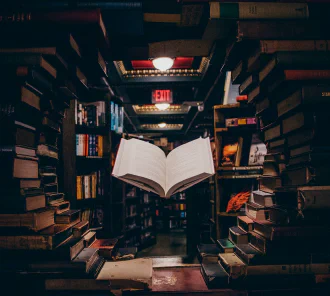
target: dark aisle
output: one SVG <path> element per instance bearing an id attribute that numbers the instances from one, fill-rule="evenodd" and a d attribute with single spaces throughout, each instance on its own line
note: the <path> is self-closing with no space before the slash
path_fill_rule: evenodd
<path id="1" fill-rule="evenodd" d="M 166 256 L 186 256 L 187 252 L 186 250 L 187 246 L 187 241 L 185 232 L 171 232 L 169 233 L 157 233 L 157 243 L 150 247 L 145 249 L 138 253 L 138 257 L 145 257 Z"/>

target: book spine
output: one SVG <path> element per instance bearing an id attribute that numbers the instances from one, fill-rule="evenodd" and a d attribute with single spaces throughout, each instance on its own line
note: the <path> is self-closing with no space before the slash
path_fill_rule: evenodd
<path id="1" fill-rule="evenodd" d="M 92 178 L 92 198 L 96 198 L 97 196 L 97 177 L 96 173 L 93 173 Z"/>
<path id="2" fill-rule="evenodd" d="M 4 15 L 0 15 L 0 22 L 13 23 L 39 22 L 49 22 L 47 23 L 53 22 L 61 24 L 85 24 L 98 23 L 100 20 L 100 9 L 90 9 L 88 10 L 72 10 L 64 11 L 42 12 L 21 12 Z"/>
<path id="3" fill-rule="evenodd" d="M 119 107 L 116 103 L 115 106 L 115 122 L 114 131 L 118 133 L 118 129 L 119 117 L 118 109 Z"/>
<path id="4" fill-rule="evenodd" d="M 267 265 L 247 266 L 245 275 L 262 275 L 267 274 L 271 275 L 300 274 L 329 274 L 330 264 L 324 263 L 319 264 L 303 264 L 281 265 Z"/>
<path id="5" fill-rule="evenodd" d="M 329 45 L 330 45 L 330 41 L 328 40 L 261 40 L 260 43 L 260 51 L 261 53 L 270 54 L 280 51 L 328 51 L 330 50 Z"/>
<path id="6" fill-rule="evenodd" d="M 115 115 L 114 106 L 114 102 L 111 102 L 110 117 L 111 127 L 111 131 L 114 131 L 115 129 Z"/>
<path id="7" fill-rule="evenodd" d="M 330 79 L 330 70 L 284 70 L 284 76 L 286 80 L 326 80 Z"/>
<path id="8" fill-rule="evenodd" d="M 88 145 L 89 149 L 88 147 L 88 156 L 93 156 L 93 139 L 94 135 L 88 135 L 88 140 L 89 140 Z"/>
<path id="9" fill-rule="evenodd" d="M 288 3 L 284 4 L 280 3 L 259 3 L 255 2 L 239 3 L 228 3 L 210 2 L 210 17 L 214 19 L 218 18 L 239 19 L 307 19 L 309 15 L 308 5 L 301 3 Z"/>
<path id="10" fill-rule="evenodd" d="M 85 199 L 86 199 L 90 198 L 89 189 L 90 191 L 89 186 L 89 176 L 85 175 L 84 178 L 84 195 Z"/>
<path id="11" fill-rule="evenodd" d="M 80 154 L 79 151 L 80 153 L 79 148 L 79 136 L 80 135 L 76 134 L 76 155 L 79 156 L 80 156 Z"/>
<path id="12" fill-rule="evenodd" d="M 98 154 L 99 152 L 98 156 L 103 157 L 103 136 L 98 136 L 98 145 L 99 143 L 98 150 Z"/>
<path id="13" fill-rule="evenodd" d="M 76 99 L 75 101 L 75 123 L 77 126 L 78 122 L 78 103 Z"/>
<path id="14" fill-rule="evenodd" d="M 77 176 L 76 179 L 77 193 L 76 191 L 77 196 L 77 200 L 81 200 L 82 198 L 82 178 L 81 176 Z"/>

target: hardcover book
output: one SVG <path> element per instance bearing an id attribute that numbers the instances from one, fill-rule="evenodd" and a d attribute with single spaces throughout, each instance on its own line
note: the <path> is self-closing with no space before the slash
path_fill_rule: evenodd
<path id="1" fill-rule="evenodd" d="M 217 242 L 223 254 L 224 253 L 233 253 L 235 245 L 229 240 L 227 239 L 220 239 L 218 240 L 217 241 Z"/>
<path id="2" fill-rule="evenodd" d="M 235 245 L 240 244 L 247 244 L 248 242 L 248 233 L 236 226 L 234 226 L 229 228 L 229 240 L 235 244 Z"/>
<path id="3" fill-rule="evenodd" d="M 264 143 L 259 139 L 258 134 L 254 134 L 252 135 L 251 148 L 250 146 L 249 160 L 248 165 L 251 166 L 263 165 L 264 161 L 264 158 L 267 152 L 267 149 Z"/>
<path id="4" fill-rule="evenodd" d="M 249 232 L 253 230 L 254 221 L 248 217 L 246 216 L 238 216 L 237 219 L 237 226 L 246 232 Z"/>
<path id="5" fill-rule="evenodd" d="M 210 2 L 210 15 L 211 19 L 223 18 L 226 19 L 307 19 L 309 15 L 308 5 L 304 3 L 260 3 L 256 2 L 232 3 L 228 3 Z"/>
<path id="6" fill-rule="evenodd" d="M 175 193 L 186 189 L 213 175 L 214 173 L 214 167 L 209 138 L 203 139 L 201 138 L 183 145 L 171 151 L 167 157 L 159 147 L 143 141 L 134 139 L 129 140 L 121 139 L 121 141 L 112 175 L 126 182 L 148 191 L 151 191 L 163 197 L 169 197 Z"/>
<path id="7" fill-rule="evenodd" d="M 251 200 L 255 203 L 265 207 L 269 207 L 274 205 L 274 194 L 266 192 L 259 190 L 255 191 L 253 191 L 251 195 Z"/>
<path id="8" fill-rule="evenodd" d="M 202 263 L 201 268 L 201 272 L 203 277 L 206 284 L 209 289 L 222 289 L 227 286 L 228 286 L 228 274 L 218 262 L 205 262 L 207 263 Z"/>

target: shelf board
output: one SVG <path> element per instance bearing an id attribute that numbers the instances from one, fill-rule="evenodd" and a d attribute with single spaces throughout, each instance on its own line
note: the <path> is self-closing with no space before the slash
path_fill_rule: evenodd
<path id="1" fill-rule="evenodd" d="M 177 204 L 175 203 L 184 204 L 186 203 L 186 199 L 180 200 L 174 200 L 168 199 L 163 201 L 165 202 L 163 203 L 174 204 L 172 203 Z"/>
<path id="2" fill-rule="evenodd" d="M 262 170 L 263 168 L 263 166 L 242 166 L 234 167 L 236 166 L 233 166 L 229 167 L 219 167 L 218 166 L 217 171 L 238 171 L 255 170 Z"/>
<path id="3" fill-rule="evenodd" d="M 110 158 L 107 156 L 101 156 L 103 157 L 97 156 L 76 156 L 76 159 L 79 160 L 107 160 Z"/>
<path id="4" fill-rule="evenodd" d="M 241 213 L 240 212 L 236 213 L 219 212 L 218 212 L 217 215 L 223 217 L 235 217 L 240 216 Z"/>
<path id="5" fill-rule="evenodd" d="M 104 198 L 97 197 L 97 198 L 80 199 L 76 199 L 77 205 L 81 206 L 85 205 L 102 204 L 103 204 L 105 200 L 104 199 Z"/>
<path id="6" fill-rule="evenodd" d="M 219 105 L 215 105 L 213 106 L 214 110 L 221 109 L 229 109 L 236 108 L 240 108 L 241 104 L 240 106 L 240 103 L 237 103 L 233 104 Z"/>
<path id="7" fill-rule="evenodd" d="M 250 175 L 241 175 L 225 176 L 219 176 L 216 178 L 221 179 L 256 179 L 260 177 L 261 176 L 263 175 L 259 174 L 252 174 Z"/>
<path id="8" fill-rule="evenodd" d="M 79 134 L 88 134 L 103 135 L 111 132 L 108 126 L 98 126 L 94 127 L 90 126 L 76 125 L 76 133 Z"/>
<path id="9" fill-rule="evenodd" d="M 221 133 L 234 132 L 238 132 L 255 131 L 256 129 L 256 125 L 254 124 L 252 125 L 242 125 L 234 127 L 220 128 L 215 128 L 215 133 Z"/>
<path id="10" fill-rule="evenodd" d="M 187 220 L 187 217 L 181 217 L 169 216 L 168 220 Z"/>

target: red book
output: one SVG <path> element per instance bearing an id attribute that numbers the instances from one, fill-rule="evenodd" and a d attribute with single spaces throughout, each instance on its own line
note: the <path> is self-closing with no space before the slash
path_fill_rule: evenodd
<path id="1" fill-rule="evenodd" d="M 90 26 L 97 26 L 98 30 L 103 36 L 106 40 L 108 46 L 108 39 L 106 29 L 102 17 L 100 9 L 89 9 L 87 10 L 73 10 L 57 11 L 35 12 L 22 12 L 7 14 L 0 14 L 0 23 L 13 23 L 17 24 L 24 23 L 24 25 L 28 23 L 31 24 L 43 25 L 44 24 L 67 25 L 71 25 L 84 31 L 81 27 L 85 25 Z M 97 35 L 99 34 L 97 31 Z"/>
<path id="2" fill-rule="evenodd" d="M 237 96 L 236 99 L 237 102 L 241 102 L 246 101 L 248 100 L 248 96 L 246 95 L 240 95 L 242 96 Z"/>
<path id="3" fill-rule="evenodd" d="M 319 80 L 330 79 L 330 70 L 284 70 L 284 76 L 285 80 Z"/>
<path id="4" fill-rule="evenodd" d="M 23 12 L 15 13 L 4 15 L 0 15 L 0 22 L 18 22 L 16 23 L 23 22 L 54 22 L 64 24 L 83 24 L 96 23 L 100 22 L 101 17 L 101 13 L 99 9 L 92 10 L 78 10 L 58 11 L 36 12 Z"/>

